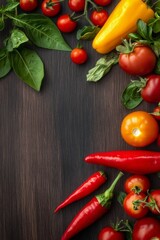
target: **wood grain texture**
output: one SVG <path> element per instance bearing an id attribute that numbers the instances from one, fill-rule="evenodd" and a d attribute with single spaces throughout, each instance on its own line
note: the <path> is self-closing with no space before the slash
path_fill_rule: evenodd
<path id="1" fill-rule="evenodd" d="M 1 157 L 0 178 L 0 210 L 1 214 L 0 221 L 0 240 L 60 240 L 62 234 L 73 217 L 77 212 L 95 193 L 78 202 L 71 205 L 54 215 L 53 211 L 59 203 L 63 200 L 93 172 L 99 170 L 104 169 L 108 176 L 108 180 L 106 184 L 96 191 L 96 194 L 101 192 L 110 185 L 118 172 L 112 169 L 106 169 L 100 166 L 91 165 L 84 163 L 84 157 L 91 152 L 100 151 L 105 151 L 131 148 L 121 139 L 120 132 L 120 123 L 122 119 L 129 111 L 125 109 L 121 104 L 120 99 L 121 94 L 124 88 L 131 78 L 116 66 L 103 80 L 95 84 L 86 82 L 86 74 L 100 56 L 91 47 L 91 42 L 83 42 L 89 53 L 89 61 L 80 67 L 70 62 L 69 53 L 64 52 L 39 49 L 38 52 L 42 58 L 45 64 L 45 77 L 41 92 L 37 93 L 18 79 L 13 72 L 9 73 L 0 83 L 0 153 Z M 110 212 L 99 221 L 76 236 L 74 239 L 81 240 L 96 240 L 99 230 L 106 225 L 116 221 L 117 217 L 126 219 L 127 217 L 115 199 Z M 66 35 L 63 35 L 73 48 L 76 44 L 75 34 Z M 137 109 L 150 110 L 151 105 L 144 103 Z M 122 186 L 127 173 L 122 180 L 118 183 L 117 190 L 123 190 Z M 0 41 L 2 42 L 5 33 L 0 33 Z M 109 12 L 116 4 L 118 0 L 109 7 Z M 67 10 L 67 0 L 65 4 L 63 11 Z M 155 176 L 151 176 L 152 181 L 157 181 Z M 149 149 L 156 149 L 153 144 Z"/>

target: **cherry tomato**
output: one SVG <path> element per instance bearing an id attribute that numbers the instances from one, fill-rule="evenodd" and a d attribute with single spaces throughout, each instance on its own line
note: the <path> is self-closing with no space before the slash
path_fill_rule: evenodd
<path id="1" fill-rule="evenodd" d="M 148 198 L 149 208 L 152 213 L 157 214 L 159 215 L 160 213 L 160 189 L 156 189 L 156 190 L 151 191 Z"/>
<path id="2" fill-rule="evenodd" d="M 107 20 L 109 15 L 108 16 L 108 12 L 105 10 L 103 9 L 99 11 L 95 10 L 91 13 L 90 18 L 90 19 L 94 25 L 102 27 Z"/>
<path id="3" fill-rule="evenodd" d="M 132 175 L 126 179 L 124 183 L 124 188 L 126 193 L 134 192 L 135 193 L 140 194 L 138 193 L 143 192 L 145 193 L 149 190 L 150 186 L 150 182 L 149 178 L 144 175 Z"/>
<path id="4" fill-rule="evenodd" d="M 109 5 L 112 1 L 113 0 L 94 0 L 95 3 L 101 6 L 105 6 Z"/>
<path id="5" fill-rule="evenodd" d="M 77 25 L 77 22 L 71 19 L 69 15 L 68 14 L 64 14 L 60 16 L 57 20 L 57 25 L 60 31 L 66 33 L 68 33 L 74 31 Z"/>
<path id="6" fill-rule="evenodd" d="M 130 74 L 135 75 L 143 76 L 152 72 L 156 64 L 156 57 L 154 53 L 149 47 L 143 45 L 136 45 L 132 52 L 128 53 L 120 53 L 119 60 L 119 66 L 126 72 Z"/>
<path id="7" fill-rule="evenodd" d="M 145 217 L 145 218 L 140 219 L 134 224 L 132 238 L 134 240 L 152 240 L 150 239 L 156 236 L 156 235 L 160 233 L 160 223 L 157 219 L 149 217 Z"/>
<path id="8" fill-rule="evenodd" d="M 38 0 L 20 0 L 20 7 L 23 11 L 27 11 L 27 12 L 35 10 L 38 5 Z"/>
<path id="9" fill-rule="evenodd" d="M 117 240 L 115 239 L 120 240 L 124 240 L 125 238 L 123 233 L 119 231 L 117 231 L 112 227 L 106 227 L 104 228 L 100 231 L 98 236 L 98 240 Z"/>
<path id="10" fill-rule="evenodd" d="M 130 145 L 136 147 L 143 147 L 148 145 L 152 143 L 157 139 L 159 131 L 159 127 L 157 122 L 152 115 L 144 111 L 136 111 L 131 113 L 130 113 L 123 118 L 121 125 L 121 135 L 124 140 Z"/>
<path id="11" fill-rule="evenodd" d="M 156 120 L 160 120 L 160 105 L 156 106 L 158 107 L 155 107 L 152 114 Z"/>
<path id="12" fill-rule="evenodd" d="M 69 0 L 68 3 L 69 8 L 73 11 L 75 12 L 79 12 L 84 10 L 85 4 L 85 0 Z"/>
<path id="13" fill-rule="evenodd" d="M 155 75 L 151 75 L 146 78 L 147 82 L 146 81 L 146 86 L 142 88 L 141 93 L 141 95 L 143 99 L 144 100 L 150 103 L 159 102 L 160 102 L 160 75 L 159 75 L 153 74 Z"/>
<path id="14" fill-rule="evenodd" d="M 128 193 L 124 199 L 123 203 L 123 207 L 126 213 L 131 217 L 136 219 L 144 217 L 148 212 L 149 211 L 148 207 L 146 207 L 143 203 L 139 202 L 139 200 L 141 201 L 145 199 L 146 198 L 146 194 L 142 193 L 142 192 L 138 194 L 133 193 L 135 192 L 130 192 L 129 195 Z"/>
<path id="15" fill-rule="evenodd" d="M 76 64 L 82 64 L 86 62 L 88 58 L 88 55 L 85 49 L 81 48 L 74 48 L 71 52 L 70 56 L 73 63 L 74 62 Z"/>
<path id="16" fill-rule="evenodd" d="M 61 5 L 59 1 L 57 0 L 44 0 L 41 5 L 41 9 L 44 15 L 49 17 L 53 17 L 57 15 L 60 11 L 61 9 Z"/>

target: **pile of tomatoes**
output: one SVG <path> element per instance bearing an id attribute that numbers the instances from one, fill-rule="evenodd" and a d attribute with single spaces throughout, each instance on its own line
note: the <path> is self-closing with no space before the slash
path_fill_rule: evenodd
<path id="1" fill-rule="evenodd" d="M 42 13 L 46 16 L 51 18 L 57 16 L 56 24 L 59 30 L 63 33 L 69 33 L 73 32 L 77 28 L 78 22 L 81 18 L 86 19 L 90 26 L 93 26 L 102 27 L 107 20 L 109 16 L 108 12 L 103 8 L 106 6 L 110 4 L 112 0 L 68 0 L 68 10 L 72 13 L 68 13 L 62 14 L 61 15 L 62 3 L 65 0 L 43 0 L 40 7 Z M 73 52 L 71 52 L 70 57 L 73 63 L 78 64 L 82 64 L 86 62 L 88 58 L 88 54 L 86 50 L 81 46 L 79 45 L 73 49 Z M 38 6 L 38 0 L 20 0 L 20 6 L 23 11 L 27 11 L 28 12 L 35 10 Z M 92 10 L 91 11 L 88 9 L 88 5 L 90 5 Z"/>

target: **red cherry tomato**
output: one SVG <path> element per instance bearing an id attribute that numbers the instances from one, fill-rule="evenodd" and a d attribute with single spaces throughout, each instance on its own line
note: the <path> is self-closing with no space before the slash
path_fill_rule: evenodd
<path id="1" fill-rule="evenodd" d="M 153 74 L 155 75 L 151 75 L 146 78 L 146 85 L 142 88 L 141 93 L 142 98 L 147 102 L 152 103 L 160 102 L 160 75 L 159 75 Z"/>
<path id="2" fill-rule="evenodd" d="M 133 192 L 139 194 L 140 192 L 144 192 L 145 193 L 149 190 L 150 186 L 150 182 L 149 178 L 143 175 L 133 175 L 129 177 L 125 180 L 124 185 L 124 189 L 126 193 Z"/>
<path id="3" fill-rule="evenodd" d="M 154 116 L 156 120 L 160 120 L 160 105 L 158 105 L 158 106 L 154 108 L 152 115 Z"/>
<path id="4" fill-rule="evenodd" d="M 148 212 L 149 211 L 147 207 L 145 207 L 145 205 L 141 202 L 140 201 L 144 200 L 146 198 L 146 194 L 142 193 L 136 194 L 134 192 L 130 192 L 129 195 L 128 193 L 124 199 L 123 203 L 123 207 L 125 211 L 129 216 L 137 219 L 140 218 L 144 217 Z"/>
<path id="5" fill-rule="evenodd" d="M 57 0 L 44 0 L 41 5 L 41 9 L 44 15 L 49 17 L 53 17 L 57 15 L 60 11 L 61 9 L 61 5 L 59 1 Z"/>
<path id="6" fill-rule="evenodd" d="M 107 11 L 103 9 L 99 11 L 95 10 L 91 13 L 90 18 L 90 19 L 94 25 L 102 27 L 107 20 L 109 15 Z"/>
<path id="7" fill-rule="evenodd" d="M 20 0 L 20 8 L 24 11 L 30 12 L 31 11 L 35 10 L 38 5 L 38 0 Z"/>
<path id="8" fill-rule="evenodd" d="M 68 14 L 64 14 L 60 16 L 57 20 L 57 25 L 60 31 L 66 33 L 73 32 L 75 29 L 77 25 L 77 22 L 71 19 L 69 15 Z"/>
<path id="9" fill-rule="evenodd" d="M 75 12 L 79 12 L 84 10 L 85 4 L 85 0 L 69 0 L 68 3 L 69 8 L 73 11 Z"/>
<path id="10" fill-rule="evenodd" d="M 88 55 L 85 49 L 81 48 L 74 48 L 71 52 L 70 56 L 73 63 L 74 62 L 76 64 L 82 64 L 86 62 L 88 58 Z"/>
<path id="11" fill-rule="evenodd" d="M 100 231 L 98 236 L 98 240 L 124 240 L 125 238 L 123 233 L 119 231 L 116 231 L 114 228 L 110 227 L 106 227 L 104 228 Z"/>
<path id="12" fill-rule="evenodd" d="M 157 219 L 149 217 L 147 217 L 145 218 L 139 219 L 135 224 L 133 228 L 133 232 L 132 237 L 133 240 L 152 240 L 150 239 L 156 236 L 156 235 L 160 233 L 160 223 Z"/>
<path id="13" fill-rule="evenodd" d="M 159 215 L 160 213 L 160 189 L 156 189 L 156 190 L 151 191 L 148 198 L 149 208 L 152 213 Z"/>
<path id="14" fill-rule="evenodd" d="M 95 3 L 101 6 L 105 6 L 109 5 L 112 1 L 113 0 L 94 0 Z"/>
<path id="15" fill-rule="evenodd" d="M 136 46 L 135 46 L 132 52 L 128 53 L 120 53 L 119 60 L 119 66 L 126 72 L 130 74 L 135 75 L 143 76 L 152 72 L 156 64 L 156 57 L 153 51 L 149 47 L 142 45 L 138 45 Z"/>

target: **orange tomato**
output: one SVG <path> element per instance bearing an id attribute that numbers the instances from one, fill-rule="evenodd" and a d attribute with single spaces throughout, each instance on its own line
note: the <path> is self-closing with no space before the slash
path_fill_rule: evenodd
<path id="1" fill-rule="evenodd" d="M 125 116 L 121 124 L 121 135 L 124 140 L 130 145 L 136 147 L 143 147 L 148 145 L 155 141 L 158 136 L 159 131 L 159 127 L 157 121 L 148 113 L 144 111 L 135 111 Z"/>

